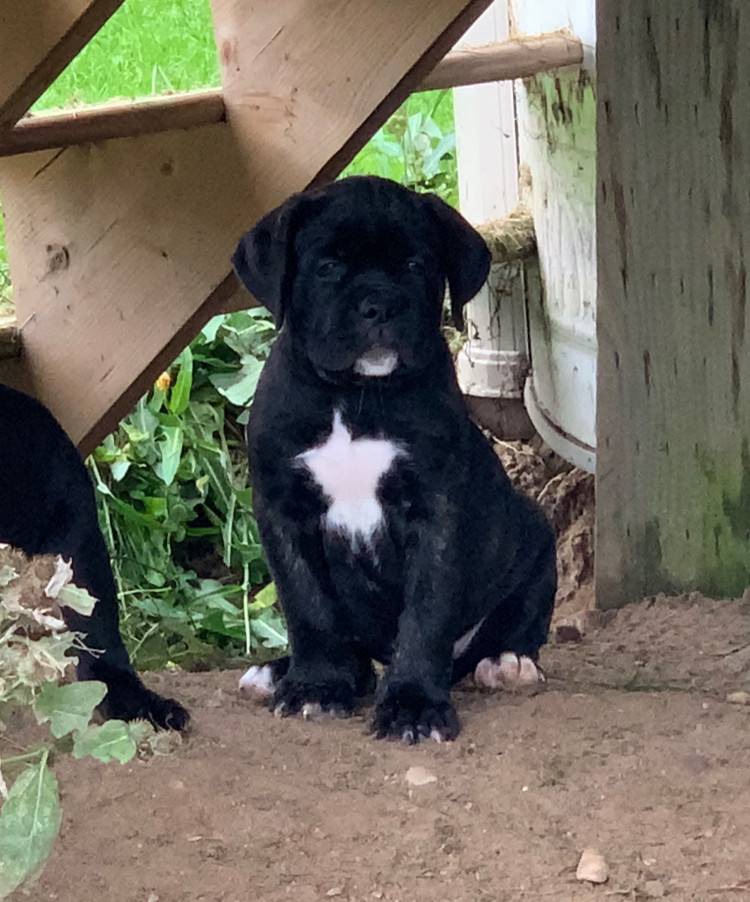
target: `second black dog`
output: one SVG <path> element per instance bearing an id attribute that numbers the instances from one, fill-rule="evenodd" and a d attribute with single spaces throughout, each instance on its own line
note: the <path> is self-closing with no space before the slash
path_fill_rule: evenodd
<path id="1" fill-rule="evenodd" d="M 108 690 L 99 710 L 106 717 L 128 720 L 144 717 L 158 727 L 182 730 L 187 724 L 190 716 L 183 706 L 148 689 L 133 670 L 119 632 L 117 593 L 106 546 L 98 524 L 93 490 L 88 474 L 77 450 L 50 412 L 36 400 L 4 385 L 0 385 L 0 540 L 30 554 L 59 554 L 72 562 L 73 581 L 99 600 L 88 618 L 68 609 L 62 609 L 68 628 L 82 632 L 89 651 L 78 653 L 78 678 L 104 681 Z"/>

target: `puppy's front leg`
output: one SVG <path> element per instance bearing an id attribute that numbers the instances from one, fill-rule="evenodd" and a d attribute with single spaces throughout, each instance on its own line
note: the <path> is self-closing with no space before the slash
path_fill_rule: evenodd
<path id="1" fill-rule="evenodd" d="M 460 599 L 460 567 L 444 547 L 439 555 L 435 546 L 437 540 L 434 535 L 419 545 L 409 559 L 404 608 L 400 618 L 394 658 L 379 687 L 371 730 L 379 738 L 397 738 L 411 745 L 428 736 L 439 741 L 455 739 L 460 730 L 459 720 L 450 700 L 452 661 L 452 637 L 456 630 Z"/>
<path id="2" fill-rule="evenodd" d="M 288 716 L 300 713 L 311 718 L 321 713 L 343 716 L 353 712 L 357 697 L 367 693 L 375 682 L 370 659 L 355 647 L 344 623 L 331 587 L 327 585 L 325 561 L 320 537 L 303 536 L 290 526 L 262 524 L 261 529 L 279 599 L 287 621 L 291 653 L 288 670 L 273 688 L 271 705 L 277 716 Z"/>

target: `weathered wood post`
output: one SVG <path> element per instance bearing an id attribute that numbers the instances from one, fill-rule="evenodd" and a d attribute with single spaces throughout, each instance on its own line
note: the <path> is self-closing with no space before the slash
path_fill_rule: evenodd
<path id="1" fill-rule="evenodd" d="M 597 247 L 598 267 L 597 602 L 610 608 L 650 593 L 698 589 L 718 596 L 739 594 L 750 581 L 750 370 L 747 268 L 750 261 L 750 24 L 750 7 L 745 0 L 670 0 L 598 0 L 598 122 Z"/>

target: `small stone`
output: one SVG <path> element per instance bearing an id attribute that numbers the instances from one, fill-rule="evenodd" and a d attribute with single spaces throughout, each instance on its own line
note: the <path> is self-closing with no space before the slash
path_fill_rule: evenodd
<path id="1" fill-rule="evenodd" d="M 333 887 L 327 891 L 326 894 L 327 897 L 334 897 L 339 896 L 343 894 L 343 887 Z"/>
<path id="2" fill-rule="evenodd" d="M 583 881 L 598 884 L 602 884 L 606 882 L 609 876 L 608 867 L 602 855 L 596 849 L 590 848 L 583 849 L 576 871 L 576 877 L 579 881 Z"/>
<path id="3" fill-rule="evenodd" d="M 660 898 L 664 897 L 666 891 L 663 883 L 658 880 L 649 880 L 644 883 L 643 890 L 644 895 L 648 898 Z"/>
<path id="4" fill-rule="evenodd" d="M 731 692 L 726 697 L 726 701 L 732 704 L 741 705 L 750 705 L 750 693 L 741 690 L 739 691 Z"/>
<path id="5" fill-rule="evenodd" d="M 422 786 L 437 782 L 437 777 L 422 766 L 417 765 L 409 768 L 405 775 L 406 782 L 413 786 Z"/>

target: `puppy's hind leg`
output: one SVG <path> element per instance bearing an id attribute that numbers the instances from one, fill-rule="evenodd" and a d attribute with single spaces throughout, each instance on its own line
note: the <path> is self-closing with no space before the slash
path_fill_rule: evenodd
<path id="1" fill-rule="evenodd" d="M 476 685 L 481 688 L 510 690 L 533 694 L 544 681 L 544 675 L 537 663 L 540 647 L 546 643 L 556 590 L 555 558 L 548 557 L 543 567 L 492 610 L 468 637 L 468 642 L 455 643 L 452 679 L 454 683 L 471 674 Z"/>

